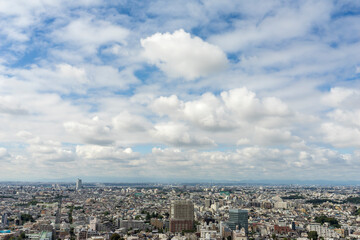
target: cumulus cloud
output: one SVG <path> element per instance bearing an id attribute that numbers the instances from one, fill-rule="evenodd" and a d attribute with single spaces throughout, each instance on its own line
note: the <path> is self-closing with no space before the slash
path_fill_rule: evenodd
<path id="1" fill-rule="evenodd" d="M 298 150 L 290 148 L 269 148 L 265 147 L 249 146 L 250 147 L 239 148 L 235 151 L 222 152 L 220 151 L 193 151 L 195 150 L 184 151 L 174 148 L 153 148 L 151 155 L 148 156 L 148 161 L 155 161 L 157 170 L 166 169 L 171 172 L 171 177 L 185 177 L 195 179 L 205 178 L 211 176 L 211 179 L 232 180 L 239 180 L 239 175 L 241 180 L 246 180 L 253 179 L 255 175 L 261 175 L 262 179 L 274 179 L 274 171 L 277 174 L 275 179 L 288 178 L 301 180 L 305 176 L 311 176 L 311 171 L 316 170 L 319 178 L 326 176 L 331 172 L 336 173 L 334 166 L 342 166 L 351 164 L 355 157 L 342 154 L 330 149 L 313 147 L 307 147 L 302 150 Z M 356 170 L 351 172 L 352 177 L 356 175 Z M 167 174 L 165 170 L 163 175 Z"/>
<path id="2" fill-rule="evenodd" d="M 282 125 L 285 119 L 290 118 L 293 114 L 287 106 L 279 99 L 271 97 L 261 99 L 257 97 L 255 93 L 244 87 L 222 92 L 218 97 L 211 93 L 205 93 L 197 100 L 185 102 L 180 100 L 174 95 L 167 97 L 159 97 L 150 105 L 151 109 L 162 116 L 166 115 L 173 119 L 186 120 L 205 129 L 211 129 L 215 130 L 222 129 L 224 130 L 238 127 L 245 123 L 255 122 L 264 126 L 269 126 L 273 125 L 277 126 Z M 273 121 L 275 119 L 278 121 Z"/>
<path id="3" fill-rule="evenodd" d="M 99 46 L 108 43 L 115 43 L 126 44 L 125 38 L 129 35 L 129 30 L 120 26 L 112 24 L 111 22 L 89 18 L 80 18 L 70 22 L 69 24 L 62 28 L 55 30 L 52 35 L 53 35 L 55 41 L 60 42 L 64 42 L 69 44 L 69 46 L 73 46 L 79 48 L 83 53 L 90 54 L 94 54 Z"/>
<path id="4" fill-rule="evenodd" d="M 150 131 L 152 136 L 167 144 L 178 146 L 186 146 L 190 147 L 199 146 L 212 146 L 216 143 L 211 139 L 207 137 L 202 137 L 194 135 L 189 133 L 189 129 L 185 125 L 178 123 L 168 122 L 170 123 L 161 123 L 154 126 L 154 128 Z"/>
<path id="5" fill-rule="evenodd" d="M 331 88 L 329 93 L 324 96 L 322 100 L 326 105 L 333 107 L 343 107 L 341 108 L 357 107 L 360 100 L 360 91 L 353 89 L 337 87 L 333 87 L 335 88 Z"/>
<path id="6" fill-rule="evenodd" d="M 124 111 L 123 111 L 110 118 L 100 118 L 98 115 L 90 119 L 86 119 L 82 121 L 69 121 L 64 123 L 63 125 L 66 131 L 73 136 L 79 137 L 82 142 L 86 144 L 110 145 L 116 142 L 121 142 L 125 144 L 130 144 L 135 141 L 135 143 L 150 141 L 148 134 L 148 130 L 151 129 L 152 125 L 147 119 L 141 116 Z"/>
<path id="7" fill-rule="evenodd" d="M 141 132 L 146 131 L 150 128 L 150 124 L 144 117 L 132 114 L 126 111 L 120 113 L 112 119 L 112 123 L 114 127 L 115 130 L 123 130 L 131 132 Z"/>
<path id="8" fill-rule="evenodd" d="M 87 145 L 79 145 L 77 146 L 76 147 L 76 153 L 78 157 L 89 160 L 104 160 L 125 161 L 130 160 L 138 157 L 140 155 L 134 152 L 133 152 L 131 148 L 122 148 L 113 146 L 109 146 Z"/>
<path id="9" fill-rule="evenodd" d="M 111 126 L 110 126 L 104 121 L 102 121 L 99 117 L 95 116 L 91 120 L 84 122 L 86 123 L 72 122 L 66 122 L 65 121 L 64 126 L 67 132 L 81 136 L 81 137 L 86 143 L 97 144 L 103 145 L 110 144 L 114 141 L 111 130 Z"/>
<path id="10" fill-rule="evenodd" d="M 328 121 L 321 124 L 321 132 L 323 135 L 324 141 L 331 144 L 336 147 L 344 148 L 351 147 L 360 147 L 360 108 L 359 104 L 360 100 L 360 93 L 357 89 L 341 88 L 337 87 L 331 89 L 330 92 L 323 97 L 323 102 L 329 106 L 331 106 L 333 109 L 327 113 Z"/>
<path id="11" fill-rule="evenodd" d="M 242 50 L 248 46 L 259 45 L 263 43 L 271 44 L 274 43 L 279 43 L 285 40 L 306 35 L 311 27 L 323 23 L 327 21 L 331 12 L 331 4 L 324 2 L 318 2 L 315 4 L 312 2 L 307 2 L 298 7 L 295 7 L 290 5 L 284 6 L 278 5 L 275 7 L 270 4 L 264 7 L 264 10 L 269 7 L 274 7 L 267 10 L 272 9 L 272 14 L 264 14 L 261 19 L 252 18 L 246 19 L 236 20 L 235 28 L 227 32 L 213 36 L 210 40 L 212 42 L 219 45 L 227 51 L 237 51 Z"/>
<path id="12" fill-rule="evenodd" d="M 59 162 L 70 162 L 75 160 L 75 157 L 73 149 L 63 146 L 62 142 L 51 140 L 44 140 L 38 136 L 34 136 L 31 132 L 21 131 L 16 135 L 24 140 L 27 144 L 26 150 L 29 158 L 30 158 L 34 161 L 42 166 L 47 165 L 55 164 Z"/>
<path id="13" fill-rule="evenodd" d="M 141 44 L 144 49 L 144 56 L 150 63 L 154 64 L 171 77 L 183 77 L 188 80 L 190 80 L 217 72 L 225 68 L 227 64 L 227 60 L 226 56 L 219 47 L 210 44 L 197 37 L 190 37 L 192 36 L 181 29 L 172 33 L 157 33 L 151 36 L 141 40 Z"/>
<path id="14" fill-rule="evenodd" d="M 8 156 L 8 152 L 6 148 L 0 147 L 0 160 L 7 156 Z"/>
<path id="15" fill-rule="evenodd" d="M 29 113 L 29 111 L 23 107 L 21 103 L 18 102 L 18 100 L 11 96 L 0 96 L 0 113 L 12 115 L 28 115 Z"/>

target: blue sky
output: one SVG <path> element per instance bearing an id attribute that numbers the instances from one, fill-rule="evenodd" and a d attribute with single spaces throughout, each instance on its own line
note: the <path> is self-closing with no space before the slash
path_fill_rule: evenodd
<path id="1" fill-rule="evenodd" d="M 360 4 L 355 1 L 142 1 L 105 1 L 95 0 L 67 1 L 40 0 L 36 1 L 15 0 L 0 2 L 0 180 L 21 180 L 92 179 L 142 179 L 227 180 L 231 181 L 252 180 L 360 180 L 360 87 Z"/>

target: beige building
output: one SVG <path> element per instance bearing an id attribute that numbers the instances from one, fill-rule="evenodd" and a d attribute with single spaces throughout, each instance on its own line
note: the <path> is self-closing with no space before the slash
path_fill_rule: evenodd
<path id="1" fill-rule="evenodd" d="M 172 201 L 171 205 L 170 214 L 170 224 L 169 222 L 170 228 L 170 232 L 175 232 L 190 231 L 194 229 L 194 205 L 191 201 L 187 200 L 179 200 L 175 201 Z"/>

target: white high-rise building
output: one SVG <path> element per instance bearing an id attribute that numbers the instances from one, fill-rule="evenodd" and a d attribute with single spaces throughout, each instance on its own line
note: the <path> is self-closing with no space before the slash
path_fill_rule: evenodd
<path id="1" fill-rule="evenodd" d="M 76 189 L 77 191 L 81 189 L 82 187 L 82 180 L 81 179 L 77 179 L 76 185 Z"/>

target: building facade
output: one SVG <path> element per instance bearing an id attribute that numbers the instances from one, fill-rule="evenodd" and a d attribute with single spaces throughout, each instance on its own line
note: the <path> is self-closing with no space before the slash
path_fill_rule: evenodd
<path id="1" fill-rule="evenodd" d="M 82 187 L 82 180 L 81 179 L 77 179 L 76 185 L 76 189 L 77 191 L 81 189 Z"/>
<path id="2" fill-rule="evenodd" d="M 247 210 L 235 209 L 230 209 L 229 212 L 229 219 L 227 223 L 227 224 L 231 230 L 236 230 L 237 228 L 240 229 L 244 228 L 244 229 L 247 235 L 248 233 L 248 212 Z"/>
<path id="3" fill-rule="evenodd" d="M 177 200 L 179 201 L 174 201 L 171 203 L 170 216 L 170 222 L 169 227 L 170 232 L 176 232 L 189 231 L 193 230 L 194 226 L 194 204 L 190 201 L 186 200 Z"/>

